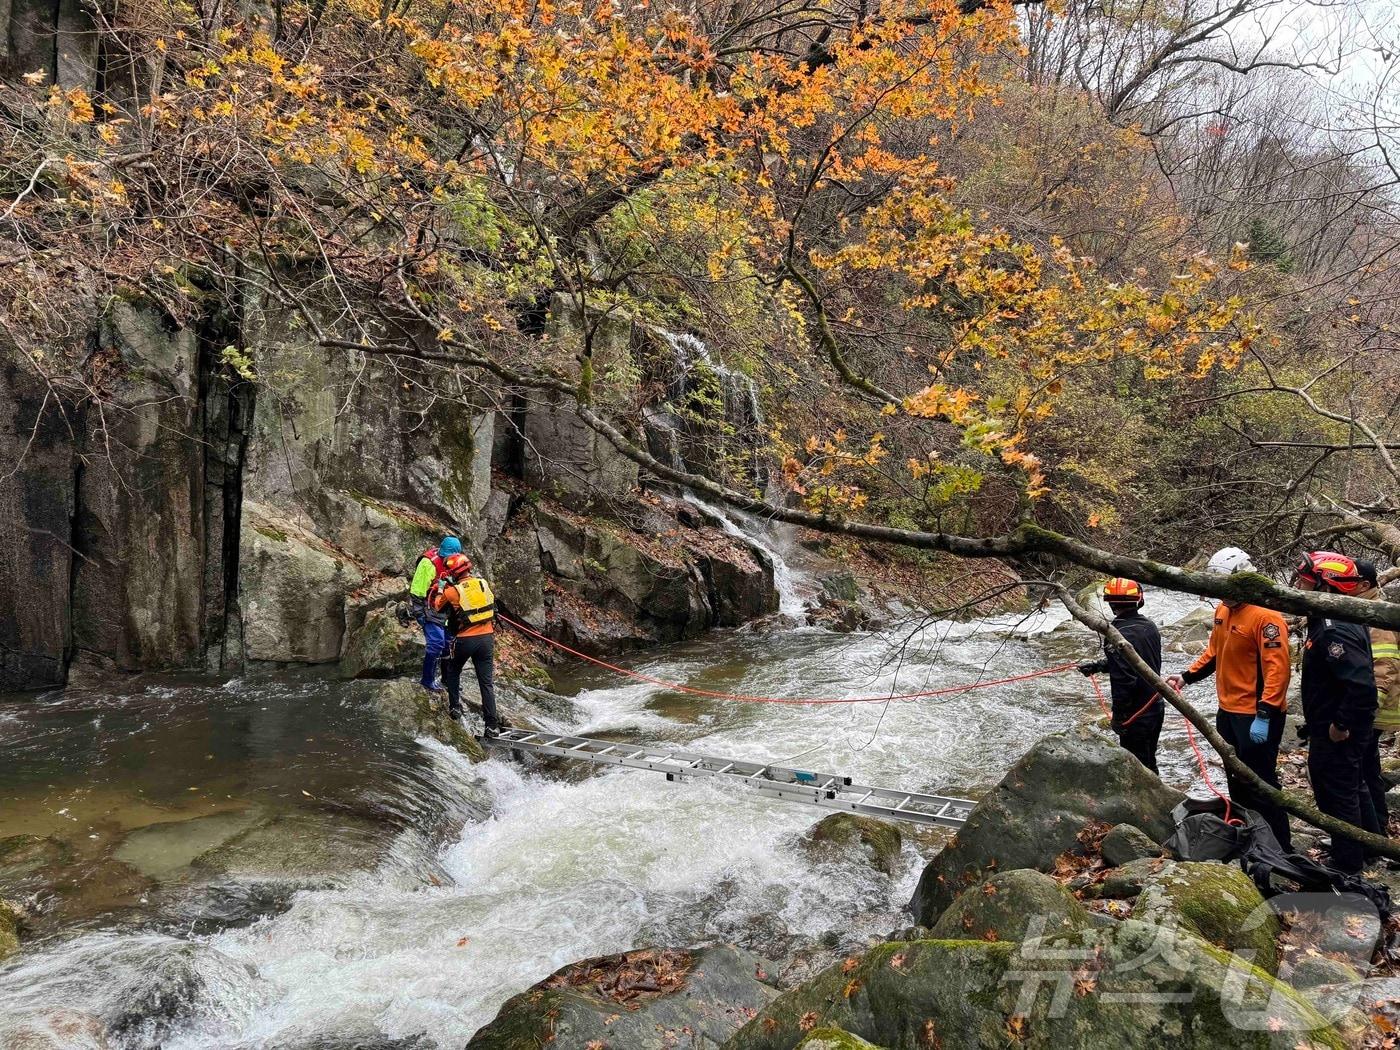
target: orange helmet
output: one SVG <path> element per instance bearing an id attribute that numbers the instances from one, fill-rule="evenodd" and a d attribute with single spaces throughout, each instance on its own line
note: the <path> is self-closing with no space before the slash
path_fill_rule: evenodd
<path id="1" fill-rule="evenodd" d="M 461 553 L 448 556 L 444 561 L 444 569 L 446 574 L 455 578 L 471 571 L 473 564 L 470 558 Z"/>
<path id="2" fill-rule="evenodd" d="M 1364 594 L 1375 585 L 1354 559 L 1339 553 L 1324 551 L 1306 552 L 1296 570 L 1297 579 L 1310 581 L 1317 587 L 1343 594 L 1352 595 Z"/>
<path id="3" fill-rule="evenodd" d="M 1144 603 L 1144 591 L 1142 587 L 1137 581 L 1126 578 L 1113 578 L 1105 582 L 1103 590 L 1103 596 L 1106 601 L 1113 604 L 1127 604 L 1131 603 L 1139 607 Z"/>

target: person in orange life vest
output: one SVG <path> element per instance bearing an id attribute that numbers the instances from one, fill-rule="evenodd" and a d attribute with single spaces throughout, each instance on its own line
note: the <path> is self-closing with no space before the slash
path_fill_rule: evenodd
<path id="1" fill-rule="evenodd" d="M 1079 665 L 1078 670 L 1086 676 L 1108 672 L 1112 698 L 1111 725 L 1122 746 L 1135 756 L 1147 769 L 1157 773 L 1156 754 L 1164 717 L 1164 702 L 1153 685 L 1141 678 L 1123 655 L 1105 640 L 1103 656 L 1097 660 Z M 1161 669 L 1161 639 L 1157 625 L 1139 612 L 1145 603 L 1144 588 L 1135 580 L 1115 577 L 1104 584 L 1103 597 L 1114 615 L 1113 625 L 1147 665 L 1158 674 Z"/>
<path id="2" fill-rule="evenodd" d="M 1236 601 L 1223 601 L 1216 609 L 1208 647 L 1184 673 L 1167 677 L 1167 683 L 1177 690 L 1214 674 L 1218 703 L 1215 728 L 1234 749 L 1238 758 L 1270 786 L 1281 788 L 1276 764 L 1286 718 L 1287 692 L 1291 674 L 1287 623 L 1278 612 Z M 1231 797 L 1237 804 L 1256 811 L 1268 823 L 1283 850 L 1291 852 L 1291 832 L 1286 811 L 1226 772 Z M 1224 575 L 1256 571 L 1247 553 L 1237 548 L 1224 548 L 1211 557 L 1207 570 Z"/>
<path id="3" fill-rule="evenodd" d="M 482 577 L 473 574 L 473 564 L 465 555 L 457 554 L 445 559 L 445 572 L 431 596 L 431 606 L 445 614 L 450 638 L 448 652 L 443 661 L 443 683 L 448 693 L 450 717 L 458 720 L 462 715 L 460 679 L 466 661 L 472 662 L 480 692 L 486 736 L 493 735 L 499 731 L 494 689 L 494 598 L 489 585 Z"/>
<path id="4" fill-rule="evenodd" d="M 443 573 L 446 558 L 461 554 L 462 547 L 459 538 L 448 536 L 435 548 L 427 548 L 420 557 L 413 572 L 409 590 L 409 611 L 424 633 L 425 651 L 419 682 L 425 690 L 434 693 L 438 692 L 437 680 L 439 661 L 446 647 L 445 617 L 441 613 L 433 609 L 428 600 L 429 592 Z"/>

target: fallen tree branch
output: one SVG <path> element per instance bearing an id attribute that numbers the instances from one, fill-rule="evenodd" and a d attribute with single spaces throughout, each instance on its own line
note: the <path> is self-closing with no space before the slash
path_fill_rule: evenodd
<path id="1" fill-rule="evenodd" d="M 614 426 L 585 406 L 575 407 L 581 418 L 621 453 L 661 479 L 707 494 L 729 505 L 754 514 L 827 533 L 974 558 L 1047 555 L 1112 576 L 1123 576 L 1170 589 L 1204 596 L 1245 602 L 1299 615 L 1314 613 L 1353 622 L 1400 629 L 1400 604 L 1308 591 L 1283 586 L 1261 573 L 1237 573 L 1228 576 L 1192 570 L 1104 550 L 1030 523 L 1023 523 L 1008 534 L 990 537 L 969 537 L 951 533 L 904 529 L 832 517 L 796 508 L 774 506 L 761 499 L 724 486 L 702 476 L 675 469 L 651 456 Z"/>
<path id="2" fill-rule="evenodd" d="M 1221 737 L 1209 720 L 1191 705 L 1142 659 L 1133 647 L 1109 621 L 1085 608 L 1064 585 L 1053 584 L 1057 596 L 1075 619 L 1100 635 L 1123 657 L 1140 677 L 1155 687 L 1161 696 L 1204 736 L 1220 756 L 1228 774 L 1308 824 L 1334 835 L 1342 835 L 1356 840 L 1369 849 L 1393 859 L 1400 859 L 1400 844 L 1386 837 L 1372 833 L 1324 813 L 1297 794 L 1272 787 L 1239 759 L 1233 747 Z"/>

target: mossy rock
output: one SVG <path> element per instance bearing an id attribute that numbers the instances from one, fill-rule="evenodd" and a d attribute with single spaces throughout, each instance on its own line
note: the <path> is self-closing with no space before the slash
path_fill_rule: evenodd
<path id="1" fill-rule="evenodd" d="M 1313 955 L 1303 954 L 1289 966 L 1281 967 L 1280 976 L 1297 989 L 1310 989 L 1323 986 L 1360 984 L 1364 976 L 1347 963 L 1324 955 Z"/>
<path id="2" fill-rule="evenodd" d="M 1145 885 L 1133 913 L 1134 919 L 1159 925 L 1175 921 L 1219 947 L 1235 953 L 1272 974 L 1278 971 L 1278 938 L 1282 930 L 1277 916 L 1266 904 L 1252 881 L 1239 868 L 1215 862 L 1179 862 L 1153 876 Z"/>
<path id="3" fill-rule="evenodd" d="M 430 695 L 416 680 L 396 679 L 385 682 L 376 689 L 374 699 L 377 710 L 391 728 L 416 736 L 424 735 L 432 737 L 460 751 L 473 762 L 484 761 L 487 756 L 484 747 L 477 738 L 462 725 L 448 716 L 446 697 Z M 464 689 L 469 676 L 464 677 Z"/>
<path id="4" fill-rule="evenodd" d="M 808 832 L 803 841 L 804 847 L 815 853 L 848 852 L 862 846 L 868 854 L 872 865 L 887 874 L 893 873 L 897 868 L 902 846 L 902 836 L 900 830 L 892 824 L 871 817 L 849 813 L 837 813 L 825 817 Z"/>
<path id="5" fill-rule="evenodd" d="M 1299 993 L 1260 970 L 1183 929 L 1160 928 L 1130 920 L 1070 938 L 1034 940 L 1023 945 L 945 940 L 890 942 L 874 947 L 853 965 L 841 963 L 779 997 L 724 1045 L 724 1050 L 792 1050 L 811 1031 L 830 1026 L 891 1050 L 979 1050 L 1022 1046 L 1034 1050 L 1101 1050 L 1106 1046 L 1132 1050 L 1167 1047 L 1177 1050 L 1216 1050 L 1223 1046 L 1291 1050 L 1301 1043 L 1342 1050 L 1342 1036 Z"/>
<path id="6" fill-rule="evenodd" d="M 1029 936 L 1078 933 L 1092 924 L 1089 913 L 1063 885 L 1047 875 L 1028 869 L 1018 869 L 993 876 L 959 897 L 940 917 L 930 932 L 931 939 L 950 939 L 1020 941 Z"/>
<path id="7" fill-rule="evenodd" d="M 859 1037 L 836 1028 L 824 1027 L 809 1032 L 798 1045 L 798 1050 L 884 1050 Z"/>
<path id="8" fill-rule="evenodd" d="M 1107 873 L 1103 881 L 1086 893 L 1086 895 L 1104 899 L 1127 899 L 1139 896 L 1145 886 L 1155 878 L 1173 868 L 1176 862 L 1165 858 L 1144 858 L 1132 861 Z"/>
<path id="9" fill-rule="evenodd" d="M 1114 867 L 1118 867 L 1136 860 L 1163 856 L 1163 850 L 1156 842 L 1140 829 L 1130 824 L 1120 824 L 1113 827 L 1103 838 L 1100 847 L 1105 863 Z"/>
<path id="10" fill-rule="evenodd" d="M 402 626 L 393 611 L 386 607 L 366 609 L 357 608 L 353 603 L 347 603 L 345 636 L 341 648 L 339 671 L 342 678 L 379 678 L 416 672 L 421 669 L 424 653 L 424 643 L 420 629 L 416 625 Z"/>
<path id="11" fill-rule="evenodd" d="M 1051 871 L 1061 853 L 1082 848 L 1078 836 L 1092 823 L 1134 825 L 1155 838 L 1165 838 L 1174 827 L 1170 812 L 1185 796 L 1166 787 L 1111 736 L 1086 726 L 1043 738 L 1014 765 L 998 785 L 977 804 L 951 844 L 927 865 L 910 905 L 915 922 L 930 926 L 958 895 L 994 872 L 1023 868 Z"/>

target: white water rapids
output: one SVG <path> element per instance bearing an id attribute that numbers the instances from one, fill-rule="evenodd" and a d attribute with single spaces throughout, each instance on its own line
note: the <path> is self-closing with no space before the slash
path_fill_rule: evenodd
<path id="1" fill-rule="evenodd" d="M 404 832 L 380 866 L 293 893 L 285 910 L 237 928 L 209 929 L 172 913 L 79 924 L 32 945 L 0 970 L 0 1030 L 62 1006 L 103 1019 L 121 1047 L 210 1048 L 386 1046 L 420 1037 L 413 1045 L 459 1047 L 511 997 L 567 962 L 647 944 L 740 943 L 761 955 L 778 956 L 825 935 L 846 947 L 908 923 L 903 911 L 922 862 L 908 839 L 901 869 L 891 878 L 858 863 L 814 861 L 798 841 L 825 812 L 737 794 L 712 783 L 676 785 L 646 772 L 616 769 L 578 780 L 533 773 L 500 757 L 475 767 L 437 742 L 419 741 L 421 779 L 402 791 L 432 795 L 468 823 L 445 843 Z M 991 784 L 1037 738 L 1090 717 L 1096 710 L 1083 678 L 1069 673 L 933 701 L 822 707 L 733 704 L 685 698 L 597 671 L 576 675 L 578 722 L 558 725 L 578 733 L 620 732 L 743 759 L 782 760 L 884 786 L 964 792 Z M 655 650 L 631 665 L 659 678 L 766 696 L 859 696 L 909 692 L 1020 674 L 1092 655 L 1093 640 L 1054 608 L 1028 617 L 1007 616 L 981 623 L 910 624 L 875 633 L 839 635 L 811 628 L 722 634 Z M 1192 775 L 1178 719 L 1164 736 L 1164 778 L 1186 784 Z M 1147 610 L 1168 623 L 1196 605 L 1194 600 L 1157 595 Z M 132 731 L 150 733 L 150 761 L 162 762 L 159 720 Z M 800 614 L 801 590 L 789 574 L 784 613 Z M 468 815 L 488 800 L 492 816 L 481 822 Z"/>

